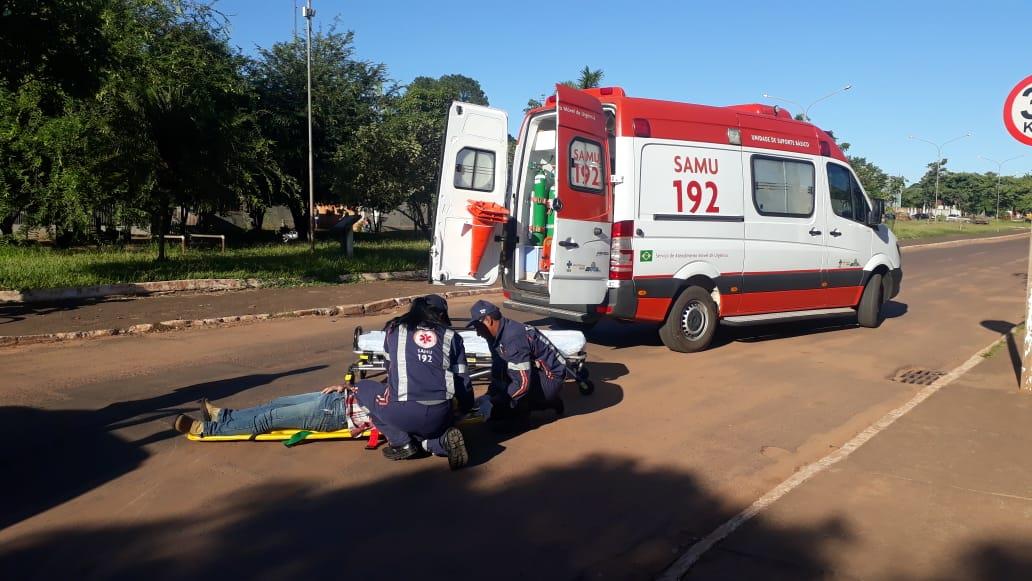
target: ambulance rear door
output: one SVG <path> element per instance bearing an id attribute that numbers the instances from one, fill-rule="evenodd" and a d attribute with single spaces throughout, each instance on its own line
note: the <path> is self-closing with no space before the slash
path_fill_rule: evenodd
<path id="1" fill-rule="evenodd" d="M 610 192 L 606 126 L 606 118 L 599 100 L 584 92 L 562 85 L 556 85 L 557 124 L 556 179 L 555 223 L 551 250 L 552 268 L 549 280 L 549 303 L 559 305 L 589 305 L 602 303 L 606 296 L 611 239 L 612 205 Z"/>
<path id="2" fill-rule="evenodd" d="M 433 240 L 430 251 L 430 281 L 435 284 L 453 284 L 465 286 L 490 286 L 498 279 L 501 244 L 497 239 L 502 231 L 502 224 L 496 224 L 487 228 L 479 227 L 468 209 L 471 201 L 492 202 L 501 206 L 505 205 L 507 158 L 507 114 L 500 110 L 468 103 L 453 102 L 449 111 L 440 174 Z"/>

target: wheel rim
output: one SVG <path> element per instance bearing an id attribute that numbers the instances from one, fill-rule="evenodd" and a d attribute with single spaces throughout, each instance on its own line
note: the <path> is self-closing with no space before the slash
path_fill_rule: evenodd
<path id="1" fill-rule="evenodd" d="M 682 312 L 680 323 L 681 331 L 685 337 L 691 340 L 695 340 L 702 336 L 708 325 L 708 314 L 703 304 L 695 299 L 686 304 Z"/>

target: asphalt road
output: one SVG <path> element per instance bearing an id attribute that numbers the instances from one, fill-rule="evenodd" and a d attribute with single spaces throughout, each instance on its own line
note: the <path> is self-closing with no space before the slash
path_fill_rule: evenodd
<path id="1" fill-rule="evenodd" d="M 597 579 L 653 578 L 687 547 L 804 465 L 819 458 L 910 397 L 919 387 L 888 380 L 902 366 L 951 370 L 1021 318 L 1028 240 L 1018 240 L 906 251 L 902 294 L 888 306 L 890 318 L 877 330 L 857 328 L 849 319 L 723 331 L 713 350 L 689 356 L 666 351 L 650 327 L 605 321 L 593 332 L 588 354 L 597 393 L 582 398 L 571 383 L 566 390 L 567 418 L 541 413 L 530 432 L 500 435 L 479 426 L 466 435 L 474 449 L 474 467 L 451 474 L 441 458 L 392 463 L 356 442 L 318 442 L 290 449 L 275 443 L 200 444 L 188 442 L 167 429 L 167 420 L 205 396 L 235 408 L 337 382 L 354 356 L 349 351 L 354 324 L 378 328 L 388 317 L 276 320 L 251 325 L 8 349 L 0 354 L 0 434 L 8 444 L 0 454 L 6 473 L 0 485 L 0 576 L 7 578 L 184 578 L 192 575 L 287 579 L 316 575 L 354 579 L 472 578 Z M 806 547 L 835 532 L 821 527 L 785 527 L 759 519 L 749 528 L 754 542 L 784 548 L 794 560 L 806 560 Z M 454 300 L 453 311 L 460 314 L 473 300 Z"/>

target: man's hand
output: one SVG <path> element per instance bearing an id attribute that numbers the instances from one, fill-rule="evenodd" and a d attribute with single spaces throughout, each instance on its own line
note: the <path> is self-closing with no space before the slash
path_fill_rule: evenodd
<path id="1" fill-rule="evenodd" d="M 338 384 L 340 385 L 335 385 L 324 388 L 321 392 L 323 394 L 329 394 L 334 392 L 341 393 L 348 387 L 343 384 Z"/>

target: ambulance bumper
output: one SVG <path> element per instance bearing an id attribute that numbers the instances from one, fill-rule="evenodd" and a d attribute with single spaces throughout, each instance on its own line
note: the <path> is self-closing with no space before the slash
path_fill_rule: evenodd
<path id="1" fill-rule="evenodd" d="M 578 322 L 590 322 L 598 319 L 598 315 L 593 305 L 553 305 L 549 303 L 547 296 L 513 289 L 506 289 L 510 296 L 503 303 L 504 307 L 523 312 L 528 312 L 553 318 Z"/>

